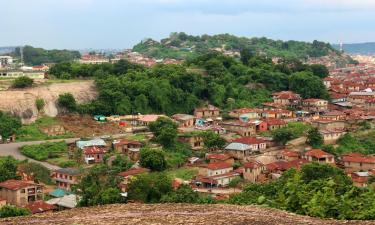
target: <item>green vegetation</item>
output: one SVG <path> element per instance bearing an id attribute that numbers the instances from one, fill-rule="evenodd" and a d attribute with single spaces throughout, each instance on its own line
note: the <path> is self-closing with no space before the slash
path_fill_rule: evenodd
<path id="1" fill-rule="evenodd" d="M 26 76 L 22 76 L 17 78 L 13 81 L 12 86 L 12 87 L 17 88 L 23 88 L 30 87 L 32 86 L 34 82 L 33 79 L 30 78 Z"/>
<path id="2" fill-rule="evenodd" d="M 19 177 L 17 175 L 17 163 L 19 162 L 12 157 L 8 156 L 9 157 L 0 158 L 0 182 L 2 182 L 11 179 L 19 179 Z"/>
<path id="3" fill-rule="evenodd" d="M 315 128 L 311 128 L 308 132 L 307 139 L 306 143 L 310 145 L 314 148 L 318 148 L 322 146 L 324 143 L 324 139 L 322 135 L 319 131 L 319 129 L 314 127 Z"/>
<path id="4" fill-rule="evenodd" d="M 44 161 L 51 158 L 56 158 L 60 156 L 60 154 L 65 153 L 67 152 L 68 148 L 67 144 L 63 141 L 59 142 L 50 142 L 34 145 L 28 145 L 21 147 L 21 153 L 29 157 L 39 161 Z"/>
<path id="5" fill-rule="evenodd" d="M 293 139 L 295 139 L 304 135 L 311 129 L 311 126 L 307 124 L 300 122 L 289 122 L 287 126 L 279 129 L 277 129 L 271 132 L 274 141 L 280 144 L 284 145 L 289 141 Z"/>
<path id="6" fill-rule="evenodd" d="M 77 106 L 77 112 L 98 115 L 128 114 L 139 113 L 163 113 L 169 115 L 177 113 L 192 113 L 195 108 L 208 102 L 222 109 L 227 110 L 244 107 L 260 107 L 264 102 L 271 101 L 270 94 L 275 91 L 289 90 L 289 86 L 305 97 L 315 97 L 319 95 L 326 96 L 326 90 L 320 78 L 321 74 L 313 74 L 313 69 L 297 60 L 283 60 L 278 64 L 274 64 L 271 59 L 258 55 L 250 55 L 248 62 L 244 63 L 232 57 L 225 56 L 214 52 L 209 52 L 203 55 L 191 58 L 183 65 L 157 65 L 151 68 L 145 68 L 141 66 L 132 64 L 124 60 L 114 64 L 89 65 L 66 63 L 60 63 L 51 68 L 51 74 L 59 78 L 65 73 L 69 73 L 72 78 L 81 77 L 95 77 L 99 94 L 98 99 L 91 103 Z M 193 72 L 188 68 L 198 68 L 206 71 L 204 75 Z M 302 88 L 297 85 L 304 81 Z"/>
<path id="7" fill-rule="evenodd" d="M 60 94 L 58 98 L 57 102 L 59 106 L 64 108 L 68 110 L 70 112 L 74 112 L 76 110 L 77 106 L 76 101 L 74 97 L 71 93 L 63 93 L 65 94 Z"/>
<path id="8" fill-rule="evenodd" d="M 46 134 L 41 131 L 41 128 L 58 124 L 58 122 L 55 118 L 49 117 L 43 117 L 38 119 L 33 123 L 28 125 L 24 125 L 21 127 L 17 129 L 16 133 L 17 137 L 17 141 L 29 141 L 48 140 L 57 139 L 70 138 L 74 136 L 71 133 L 67 132 L 65 134 L 54 136 L 50 136 Z"/>
<path id="9" fill-rule="evenodd" d="M 45 103 L 44 99 L 38 98 L 37 100 L 36 98 L 35 104 L 38 110 L 39 111 L 40 111 L 44 108 L 45 104 Z"/>
<path id="10" fill-rule="evenodd" d="M 166 169 L 167 167 L 167 163 L 166 161 L 164 152 L 162 150 L 146 148 L 142 148 L 140 152 L 140 157 L 139 164 L 143 167 L 147 168 L 154 171 L 161 171 Z"/>
<path id="11" fill-rule="evenodd" d="M 368 155 L 369 154 L 375 154 L 375 131 L 371 131 L 369 132 L 347 133 L 337 141 L 337 143 L 338 147 L 335 148 L 334 153 L 336 155 L 342 155 L 340 154 L 355 152 L 364 154 Z"/>
<path id="12" fill-rule="evenodd" d="M 350 178 L 340 169 L 324 164 L 307 164 L 299 171 L 292 169 L 284 173 L 281 178 L 276 181 L 265 184 L 251 184 L 246 186 L 242 193 L 233 195 L 228 202 L 232 204 L 257 204 L 287 210 L 295 213 L 323 218 L 347 219 L 370 220 L 375 219 L 374 211 L 375 197 L 375 191 L 371 188 L 358 188 L 352 185 Z"/>
<path id="13" fill-rule="evenodd" d="M 27 45 L 23 47 L 23 57 L 25 64 L 30 65 L 39 65 L 47 63 L 57 63 L 69 61 L 72 61 L 76 59 L 80 58 L 80 54 L 78 51 L 60 50 L 47 50 L 40 48 L 36 48 Z M 16 48 L 14 54 L 15 57 L 20 57 L 20 48 Z"/>
<path id="14" fill-rule="evenodd" d="M 20 164 L 20 167 L 23 172 L 27 174 L 33 174 L 34 176 L 34 181 L 37 182 L 41 182 L 45 184 L 51 185 L 55 183 L 52 181 L 50 171 L 45 167 L 37 163 L 31 162 L 25 162 Z"/>
<path id="15" fill-rule="evenodd" d="M 21 127 L 21 123 L 20 119 L 9 114 L 4 112 L 0 111 L 0 137 L 1 135 L 4 139 L 4 141 L 10 136 L 16 133 L 19 128 Z"/>
<path id="16" fill-rule="evenodd" d="M 252 49 L 253 52 L 259 54 L 261 53 L 267 56 L 272 57 L 301 58 L 325 56 L 331 54 L 339 54 L 339 52 L 331 47 L 330 44 L 317 41 L 310 43 L 295 41 L 289 41 L 285 42 L 278 40 L 277 41 L 265 38 L 254 38 L 238 37 L 228 34 L 193 36 L 181 32 L 179 33 L 171 33 L 169 37 L 164 39 L 159 42 L 149 39 L 138 44 L 133 47 L 133 51 L 139 52 L 156 58 L 168 58 L 183 59 L 201 54 L 215 48 L 221 48 L 224 46 L 224 50 L 240 51 L 243 49 Z"/>
<path id="17" fill-rule="evenodd" d="M 222 149 L 226 143 L 226 140 L 223 138 L 218 134 L 212 131 L 207 131 L 202 134 L 203 138 L 204 145 L 207 149 L 211 150 L 218 149 Z"/>
<path id="18" fill-rule="evenodd" d="M 12 217 L 23 216 L 30 215 L 31 213 L 29 209 L 21 208 L 11 205 L 6 205 L 0 208 L 0 218 Z"/>
<path id="19" fill-rule="evenodd" d="M 170 170 L 167 171 L 168 177 L 169 175 L 172 179 L 176 178 L 179 178 L 183 180 L 190 180 L 199 173 L 197 168 L 192 168 L 188 167 L 186 168 L 181 168 Z"/>
<path id="20" fill-rule="evenodd" d="M 149 128 L 151 132 L 155 135 L 155 141 L 159 143 L 164 147 L 166 148 L 170 148 L 175 146 L 177 141 L 177 131 L 178 125 L 170 119 L 165 117 L 161 117 L 157 119 L 157 121 L 150 123 Z"/>

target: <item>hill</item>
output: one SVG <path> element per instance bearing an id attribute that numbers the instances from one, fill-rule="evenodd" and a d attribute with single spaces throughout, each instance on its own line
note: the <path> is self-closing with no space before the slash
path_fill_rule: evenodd
<path id="1" fill-rule="evenodd" d="M 296 41 L 285 41 L 268 39 L 264 37 L 260 38 L 253 38 L 239 37 L 228 34 L 193 36 L 182 33 L 173 33 L 167 38 L 163 39 L 159 42 L 151 39 L 146 39 L 133 47 L 133 51 L 139 52 L 156 58 L 167 58 L 184 59 L 184 58 L 206 52 L 213 49 L 225 51 L 236 54 L 242 49 L 248 48 L 257 53 L 264 54 L 271 57 L 276 57 L 297 58 L 301 59 L 309 57 L 317 57 L 326 56 L 332 54 L 339 54 L 339 52 L 333 48 L 327 43 L 316 41 L 311 43 Z"/>
<path id="2" fill-rule="evenodd" d="M 80 54 L 78 51 L 64 50 L 59 50 L 55 49 L 51 50 L 47 50 L 42 48 L 37 48 L 30 46 L 27 45 L 23 47 L 23 53 L 24 63 L 27 65 L 38 65 L 48 63 L 58 63 L 68 61 L 72 61 L 76 59 L 80 58 Z M 20 58 L 20 48 L 18 47 L 16 48 L 15 48 L 12 54 L 15 58 Z"/>
<path id="3" fill-rule="evenodd" d="M 278 210 L 254 206 L 215 205 L 200 205 L 178 204 L 154 204 L 150 205 L 140 204 L 120 204 L 116 205 L 108 205 L 89 208 L 80 208 L 48 214 L 38 214 L 31 216 L 0 219 L 0 223 L 5 225 L 16 224 L 36 224 L 40 225 L 53 224 L 78 224 L 82 225 L 89 224 L 104 224 L 108 225 L 123 224 L 250 224 L 254 225 L 277 224 L 291 224 L 295 225 L 304 224 L 318 225 L 353 224 L 359 225 L 366 224 L 374 224 L 374 222 L 358 221 L 347 221 L 325 220 L 298 215 Z"/>
<path id="4" fill-rule="evenodd" d="M 16 47 L 8 46 L 4 47 L 0 47 L 0 55 L 6 54 L 14 52 L 14 51 Z"/>
<path id="5" fill-rule="evenodd" d="M 347 44 L 343 44 L 343 49 L 346 53 L 350 54 L 354 54 L 371 55 L 375 55 L 375 42 L 369 42 L 367 43 L 359 43 Z M 341 47 L 337 44 L 336 44 L 332 46 L 337 50 Z"/>

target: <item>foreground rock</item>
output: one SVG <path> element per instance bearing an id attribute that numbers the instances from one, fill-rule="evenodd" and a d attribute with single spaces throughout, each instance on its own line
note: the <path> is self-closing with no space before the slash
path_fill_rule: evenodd
<path id="1" fill-rule="evenodd" d="M 37 214 L 32 216 L 12 218 L 0 219 L 0 224 L 36 224 L 40 225 L 51 224 L 76 224 L 85 225 L 104 224 L 108 225 L 121 224 L 216 224 L 252 224 L 256 225 L 283 224 L 289 224 L 293 225 L 304 224 L 318 225 L 335 224 L 354 224 L 358 225 L 367 224 L 375 224 L 375 222 L 369 221 L 347 221 L 325 220 L 297 215 L 279 210 L 266 208 L 255 206 L 214 205 L 165 204 L 157 204 L 153 205 L 137 204 L 123 204 L 121 205 L 110 205 L 88 208 L 83 208 L 71 210 L 48 214 Z"/>

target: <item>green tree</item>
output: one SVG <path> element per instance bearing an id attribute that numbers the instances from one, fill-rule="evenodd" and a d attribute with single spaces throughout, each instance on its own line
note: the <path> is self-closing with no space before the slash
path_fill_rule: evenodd
<path id="1" fill-rule="evenodd" d="M 170 119 L 165 117 L 161 117 L 157 119 L 157 121 L 150 123 L 149 127 L 152 132 L 153 132 L 155 136 L 155 140 L 162 145 L 167 148 L 173 147 L 176 143 L 177 139 L 177 129 L 178 125 Z"/>
<path id="2" fill-rule="evenodd" d="M 18 118 L 11 115 L 7 113 L 0 111 L 0 134 L 4 139 L 5 140 L 10 136 L 16 133 L 21 126 L 21 122 Z"/>
<path id="3" fill-rule="evenodd" d="M 173 203 L 198 203 L 200 197 L 198 193 L 193 190 L 192 189 L 189 185 L 180 185 L 176 190 L 176 191 L 168 193 L 169 194 L 165 195 L 161 198 L 161 202 L 168 203 L 166 202 Z"/>
<path id="4" fill-rule="evenodd" d="M 167 164 L 164 153 L 162 150 L 159 150 L 147 148 L 142 148 L 140 154 L 140 158 L 139 162 L 142 167 L 148 168 L 154 171 L 161 171 L 166 169 L 167 165 Z"/>
<path id="5" fill-rule="evenodd" d="M 118 174 L 120 172 L 125 171 L 129 169 L 130 169 L 133 164 L 126 156 L 118 155 L 117 154 L 115 158 L 112 162 L 111 167 L 111 171 L 115 172 L 114 173 L 114 174 Z"/>
<path id="6" fill-rule="evenodd" d="M 312 64 L 314 65 L 310 65 L 310 68 L 312 72 L 315 76 L 317 76 L 321 78 L 324 78 L 328 76 L 329 75 L 329 71 L 327 67 L 323 65 L 319 64 Z"/>
<path id="7" fill-rule="evenodd" d="M 285 145 L 288 141 L 292 140 L 294 136 L 292 131 L 289 129 L 285 128 L 281 128 L 281 129 L 274 130 L 272 133 L 273 140 L 278 143 L 282 145 Z"/>
<path id="8" fill-rule="evenodd" d="M 241 177 L 237 177 L 233 178 L 229 183 L 228 186 L 234 189 L 234 188 L 238 187 L 238 186 L 242 181 Z"/>
<path id="9" fill-rule="evenodd" d="M 328 98 L 328 93 L 321 79 L 318 77 L 309 72 L 299 72 L 291 75 L 289 79 L 289 89 L 301 95 L 301 97 L 306 98 L 324 98 L 324 99 Z"/>
<path id="10" fill-rule="evenodd" d="M 12 205 L 5 205 L 0 208 L 0 218 L 12 217 L 23 216 L 29 215 L 31 214 L 30 210 L 24 208 L 20 208 Z"/>
<path id="11" fill-rule="evenodd" d="M 314 148 L 318 148 L 322 146 L 324 142 L 323 136 L 319 131 L 319 129 L 314 127 L 315 128 L 310 129 L 308 132 L 306 143 L 313 147 Z"/>
<path id="12" fill-rule="evenodd" d="M 17 174 L 17 162 L 13 157 L 9 156 L 6 157 L 0 161 L 0 182 L 3 182 L 10 179 L 19 179 L 19 177 Z"/>
<path id="13" fill-rule="evenodd" d="M 30 78 L 26 76 L 22 76 L 17 78 L 13 81 L 12 86 L 15 88 L 23 88 L 30 87 L 32 86 L 34 81 Z"/>
<path id="14" fill-rule="evenodd" d="M 129 199 L 130 199 L 147 203 L 156 203 L 160 202 L 163 196 L 166 195 L 172 191 L 172 180 L 168 177 L 166 173 L 151 173 L 149 174 L 141 174 L 137 176 L 130 180 L 128 187 L 128 195 Z"/>
<path id="15" fill-rule="evenodd" d="M 71 93 L 63 93 L 65 94 L 60 94 L 58 98 L 57 102 L 60 107 L 64 107 L 65 108 L 69 111 L 72 112 L 76 110 L 77 106 L 76 101 L 74 97 Z"/>
<path id="16" fill-rule="evenodd" d="M 221 149 L 225 146 L 226 142 L 227 141 L 218 134 L 212 131 L 207 131 L 202 134 L 203 138 L 204 146 L 208 149 Z"/>

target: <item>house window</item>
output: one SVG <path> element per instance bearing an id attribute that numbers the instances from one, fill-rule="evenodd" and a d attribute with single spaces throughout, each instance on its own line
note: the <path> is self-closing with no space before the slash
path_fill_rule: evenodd
<path id="1" fill-rule="evenodd" d="M 25 193 L 25 189 L 21 189 L 20 192 L 21 193 Z"/>

